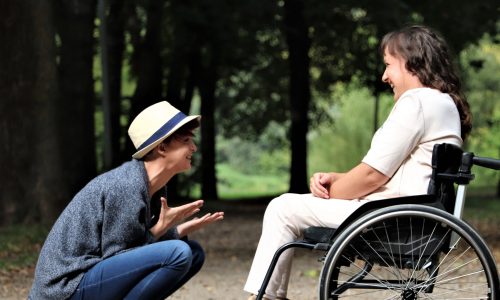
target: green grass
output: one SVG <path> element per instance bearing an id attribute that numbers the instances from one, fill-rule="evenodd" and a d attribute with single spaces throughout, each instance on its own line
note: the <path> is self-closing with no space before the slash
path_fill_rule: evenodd
<path id="1" fill-rule="evenodd" d="M 473 219 L 486 221 L 487 220 L 498 220 L 500 215 L 500 197 L 495 197 L 495 187 L 472 187 L 468 190 L 467 194 L 464 212 L 464 219 Z"/>
<path id="2" fill-rule="evenodd" d="M 260 174 L 245 174 L 238 171 L 225 164 L 220 164 L 217 166 L 218 182 L 218 192 L 219 196 L 222 200 L 233 199 L 241 199 L 256 198 L 265 196 L 281 194 L 287 191 L 288 187 L 288 176 L 284 176 Z"/>
<path id="3" fill-rule="evenodd" d="M 14 225 L 16 226 L 0 227 L 0 269 L 7 270 L 35 266 L 41 246 L 47 235 L 49 228 L 45 226 L 35 225 Z"/>

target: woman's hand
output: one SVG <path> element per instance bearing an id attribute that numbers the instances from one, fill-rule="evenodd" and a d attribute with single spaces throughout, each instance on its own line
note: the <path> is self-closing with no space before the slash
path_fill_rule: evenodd
<path id="1" fill-rule="evenodd" d="M 314 173 L 310 180 L 310 190 L 313 195 L 320 198 L 329 199 L 330 197 L 330 186 L 344 174 L 331 172 L 329 173 L 317 172 L 319 173 Z"/>
<path id="2" fill-rule="evenodd" d="M 221 220 L 224 218 L 224 212 L 217 212 L 213 213 L 209 213 L 199 218 L 195 218 L 178 225 L 177 229 L 180 237 L 183 237 L 210 224 Z"/>
<path id="3" fill-rule="evenodd" d="M 326 173 L 318 172 L 319 173 L 314 173 L 312 177 L 310 179 L 310 190 L 313 195 L 320 198 L 328 199 L 329 197 L 329 187 L 333 180 L 333 179 L 330 173 Z"/>
<path id="4" fill-rule="evenodd" d="M 161 208 L 158 222 L 150 229 L 151 234 L 157 239 L 164 235 L 170 228 L 179 223 L 186 218 L 187 218 L 200 211 L 200 209 L 203 205 L 203 200 L 198 200 L 181 206 L 175 207 L 168 207 L 166 198 L 161 197 Z"/>

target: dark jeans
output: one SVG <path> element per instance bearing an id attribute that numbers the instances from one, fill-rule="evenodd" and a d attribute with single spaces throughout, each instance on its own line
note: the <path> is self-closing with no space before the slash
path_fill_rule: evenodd
<path id="1" fill-rule="evenodd" d="M 196 241 L 168 240 L 136 248 L 106 259 L 97 264 L 86 272 L 77 289 L 70 299 L 72 300 L 95 299 L 163 299 L 172 294 L 198 272 L 202 266 L 205 258 L 204 251 Z"/>

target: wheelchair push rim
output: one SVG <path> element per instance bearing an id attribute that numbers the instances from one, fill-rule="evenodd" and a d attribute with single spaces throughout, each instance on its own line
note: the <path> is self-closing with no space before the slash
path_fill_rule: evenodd
<path id="1" fill-rule="evenodd" d="M 494 258 L 482 238 L 467 223 L 440 209 L 422 205 L 397 205 L 374 211 L 360 218 L 347 227 L 335 240 L 325 258 L 325 263 L 320 275 L 319 298 L 324 300 L 331 299 L 498 299 L 499 280 Z"/>

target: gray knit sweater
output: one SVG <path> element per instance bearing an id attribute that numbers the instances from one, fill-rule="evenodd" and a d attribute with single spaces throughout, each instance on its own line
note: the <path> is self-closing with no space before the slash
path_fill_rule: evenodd
<path id="1" fill-rule="evenodd" d="M 116 168 L 97 177 L 87 184 L 71 201 L 57 220 L 50 232 L 41 250 L 36 268 L 34 280 L 29 299 L 67 299 L 74 293 L 85 272 L 99 262 L 120 252 L 154 242 L 149 230 L 157 216 L 154 218 L 151 207 L 160 207 L 149 203 L 148 180 L 143 161 L 131 160 Z M 173 228 L 162 239 L 178 238 L 177 231 Z M 164 188 L 153 197 L 152 202 L 158 202 L 159 196 L 165 194 Z"/>

